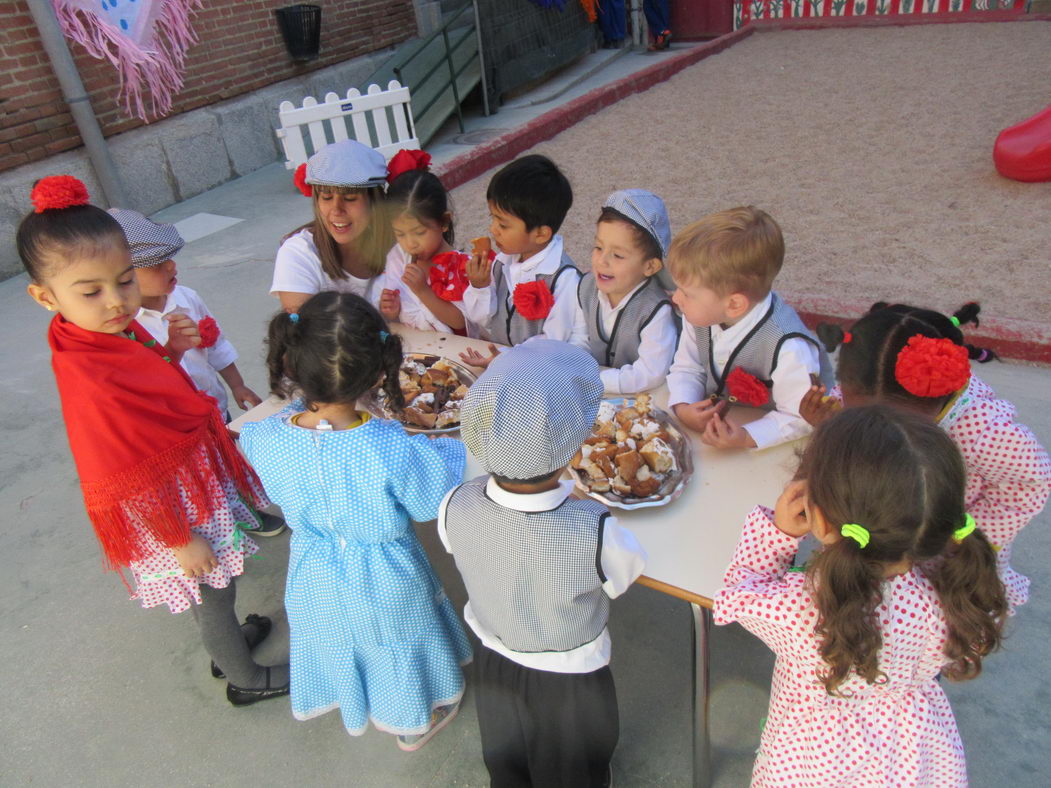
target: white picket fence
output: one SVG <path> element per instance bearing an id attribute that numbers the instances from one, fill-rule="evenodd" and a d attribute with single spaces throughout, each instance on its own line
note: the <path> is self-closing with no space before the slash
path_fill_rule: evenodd
<path id="1" fill-rule="evenodd" d="M 410 90 L 395 80 L 390 80 L 386 90 L 375 84 L 370 85 L 366 95 L 352 87 L 343 98 L 334 92 L 327 93 L 322 104 L 312 96 L 304 97 L 301 107 L 297 107 L 290 101 L 282 101 L 278 108 L 280 127 L 276 131 L 286 156 L 285 168 L 294 169 L 311 155 L 330 143 L 352 138 L 375 149 L 389 159 L 400 149 L 416 149 L 420 147 L 416 135 L 412 116 Z M 307 150 L 304 127 L 308 133 L 311 150 Z"/>

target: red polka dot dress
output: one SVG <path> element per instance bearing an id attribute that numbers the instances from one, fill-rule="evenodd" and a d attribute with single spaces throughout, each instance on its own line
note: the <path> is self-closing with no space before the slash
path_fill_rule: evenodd
<path id="1" fill-rule="evenodd" d="M 935 589 L 917 568 L 883 583 L 881 604 L 877 609 L 883 643 L 878 662 L 888 681 L 874 686 L 854 675 L 838 688 L 845 697 L 831 697 L 818 677 L 824 665 L 814 631 L 818 613 L 801 572 L 789 572 L 799 541 L 775 528 L 770 510 L 759 506 L 750 513 L 722 588 L 715 597 L 714 620 L 719 625 L 736 621 L 765 642 L 776 654 L 769 710 L 753 772 L 752 785 L 803 788 L 910 786 L 966 787 L 967 780 L 963 747 L 949 702 L 936 678 L 946 661 L 943 650 L 947 630 Z"/>

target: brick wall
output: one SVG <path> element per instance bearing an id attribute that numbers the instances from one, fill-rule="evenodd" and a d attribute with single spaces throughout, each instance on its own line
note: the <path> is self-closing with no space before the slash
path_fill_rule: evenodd
<path id="1" fill-rule="evenodd" d="M 261 87 L 399 43 L 417 32 L 412 0 L 314 0 L 322 7 L 321 58 L 304 66 L 291 62 L 272 11 L 276 8 L 293 3 L 278 0 L 208 0 L 191 21 L 200 41 L 188 51 L 184 88 L 175 98 L 172 115 L 208 105 Z M 1 0 L 0 9 L 0 172 L 82 145 L 24 0 Z M 110 62 L 89 57 L 78 45 L 70 43 L 71 51 L 105 135 L 109 136 L 144 124 L 126 115 L 117 96 L 118 76 Z"/>

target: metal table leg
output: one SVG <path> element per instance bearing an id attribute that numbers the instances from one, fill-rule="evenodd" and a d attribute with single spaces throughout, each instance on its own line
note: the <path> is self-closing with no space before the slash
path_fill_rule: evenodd
<path id="1" fill-rule="evenodd" d="M 711 781 L 711 756 L 709 730 L 709 690 L 710 686 L 709 643 L 711 623 L 711 609 L 691 602 L 693 629 L 693 725 L 694 730 L 693 747 L 693 788 L 709 788 Z"/>

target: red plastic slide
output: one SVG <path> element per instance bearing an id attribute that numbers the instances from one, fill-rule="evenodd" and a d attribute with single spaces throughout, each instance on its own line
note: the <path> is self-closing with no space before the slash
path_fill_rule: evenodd
<path id="1" fill-rule="evenodd" d="M 1051 181 L 1051 105 L 1041 112 L 1016 125 L 1003 130 L 998 136 L 994 146 L 993 157 L 997 171 L 1005 177 L 1024 182 L 1034 182 Z"/>

